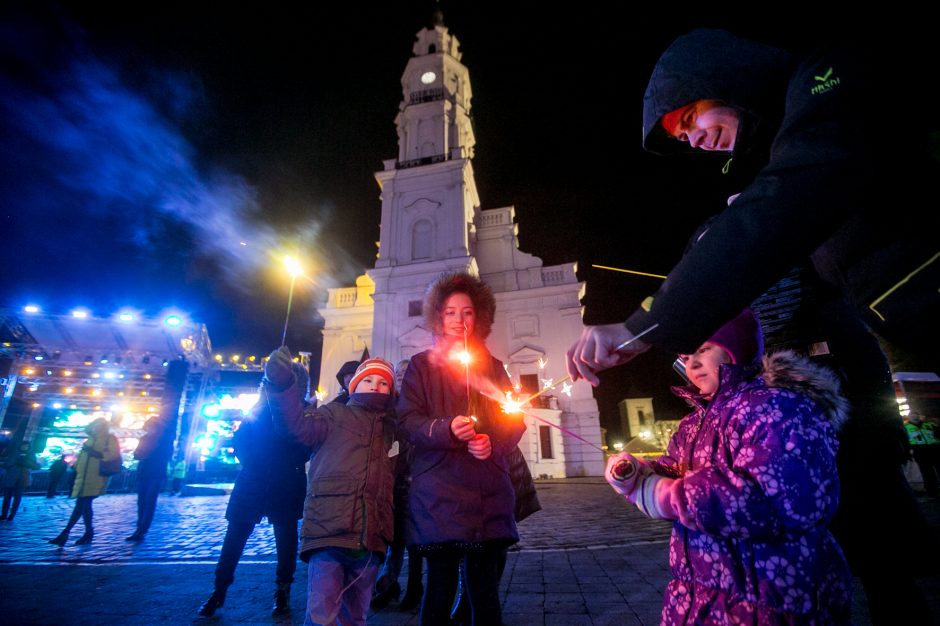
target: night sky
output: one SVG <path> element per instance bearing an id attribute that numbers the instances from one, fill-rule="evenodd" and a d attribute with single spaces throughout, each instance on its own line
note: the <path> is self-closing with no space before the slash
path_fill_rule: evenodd
<path id="1" fill-rule="evenodd" d="M 313 268 L 313 281 L 297 285 L 287 341 L 293 349 L 317 351 L 315 305 L 325 300 L 327 287 L 349 286 L 374 260 L 381 203 L 373 174 L 398 153 L 394 119 L 402 96 L 400 80 L 417 31 L 431 23 L 434 2 L 322 3 L 287 10 L 260 3 L 208 7 L 208 3 L 5 4 L 0 25 L 0 223 L 3 275 L 0 306 L 18 307 L 31 301 L 54 313 L 82 305 L 103 316 L 129 304 L 152 316 L 173 305 L 207 325 L 215 351 L 265 354 L 280 342 L 289 279 L 272 255 L 297 247 Z M 586 322 L 619 322 L 659 281 L 592 269 L 592 263 L 665 274 L 677 260 L 696 225 L 721 208 L 735 184 L 719 175 L 726 157 L 713 155 L 667 159 L 642 152 L 640 145 L 642 95 L 654 61 L 673 38 L 696 26 L 719 26 L 789 47 L 808 45 L 812 40 L 794 19 L 769 25 L 744 18 L 739 10 L 666 19 L 657 11 L 579 3 L 578 11 L 545 8 L 545 3 L 443 2 L 444 22 L 459 39 L 472 84 L 476 154 L 474 165 L 483 209 L 514 204 L 520 229 L 520 248 L 551 264 L 578 261 L 580 279 L 587 281 Z M 672 356 L 649 353 L 628 366 L 605 374 L 599 397 L 608 422 L 616 415 L 615 400 L 631 395 L 656 396 L 657 417 L 679 417 L 683 405 L 669 401 L 666 388 L 679 381 L 669 369 Z"/>

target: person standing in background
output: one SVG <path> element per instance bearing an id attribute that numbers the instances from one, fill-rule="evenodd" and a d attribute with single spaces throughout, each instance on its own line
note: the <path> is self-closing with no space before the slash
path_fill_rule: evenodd
<path id="1" fill-rule="evenodd" d="M 227 591 L 234 581 L 234 573 L 250 536 L 259 522 L 266 516 L 274 528 L 277 563 L 272 615 L 281 615 L 289 612 L 289 593 L 296 569 L 298 545 L 298 521 L 302 516 L 306 487 L 305 464 L 310 455 L 310 447 L 302 444 L 288 434 L 276 429 L 270 405 L 263 396 L 235 432 L 234 449 L 242 469 L 237 476 L 226 510 L 227 527 L 220 556 L 216 566 L 213 592 L 197 612 L 203 616 L 212 616 L 224 603 Z M 292 363 L 291 368 L 297 380 L 296 392 L 304 406 L 309 377 L 305 368 L 298 363 Z"/>
<path id="2" fill-rule="evenodd" d="M 139 461 L 137 469 L 137 524 L 135 532 L 127 537 L 127 541 L 138 542 L 143 540 L 151 525 L 155 512 L 159 493 L 166 478 L 168 461 L 172 455 L 173 447 L 172 433 L 166 433 L 160 417 L 155 416 L 148 419 L 144 426 L 146 433 L 140 440 L 133 456 Z"/>
<path id="3" fill-rule="evenodd" d="M 46 498 L 52 498 L 57 494 L 58 486 L 69 467 L 66 459 L 66 455 L 64 454 L 50 465 Z"/>
<path id="4" fill-rule="evenodd" d="M 12 521 L 19 507 L 23 493 L 30 483 L 30 471 L 39 468 L 36 456 L 31 450 L 31 442 L 25 441 L 18 446 L 17 452 L 6 458 L 4 464 L 6 471 L 2 479 L 3 494 L 2 513 L 0 513 L 0 520 Z"/>

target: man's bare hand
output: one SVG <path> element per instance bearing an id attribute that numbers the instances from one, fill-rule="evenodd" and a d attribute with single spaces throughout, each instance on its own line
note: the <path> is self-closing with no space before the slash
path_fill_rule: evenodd
<path id="1" fill-rule="evenodd" d="M 598 326 L 589 326 L 583 330 L 580 339 L 566 352 L 566 368 L 573 381 L 583 378 L 595 387 L 600 383 L 595 373 L 625 363 L 649 349 L 649 345 L 639 340 L 633 341 L 619 350 L 618 347 L 635 337 L 622 323 Z"/>

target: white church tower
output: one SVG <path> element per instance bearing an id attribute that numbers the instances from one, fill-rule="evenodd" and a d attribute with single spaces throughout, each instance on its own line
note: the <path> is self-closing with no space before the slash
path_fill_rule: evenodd
<path id="1" fill-rule="evenodd" d="M 487 342 L 490 351 L 506 364 L 512 380 L 530 394 L 565 376 L 564 353 L 581 333 L 580 298 L 583 285 L 576 280 L 575 263 L 544 267 L 540 259 L 519 250 L 514 207 L 481 210 L 472 164 L 475 141 L 470 115 L 472 93 L 467 69 L 461 62 L 458 39 L 443 25 L 439 11 L 433 27 L 420 30 L 402 78 L 403 98 L 395 121 L 399 139 L 399 158 L 384 161 L 384 169 L 376 174 L 382 201 L 379 256 L 374 268 L 358 279 L 355 288 L 331 289 L 326 307 L 319 309 L 325 321 L 321 383 L 331 398 L 339 389 L 332 376 L 346 360 L 358 360 L 364 348 L 395 363 L 430 347 L 431 337 L 422 318 L 422 301 L 427 287 L 442 271 L 468 271 L 481 277 L 495 293 L 497 308 L 492 333 Z M 526 416 L 527 430 L 520 445 L 535 477 L 603 475 L 604 453 L 531 416 Z M 560 386 L 544 395 L 532 413 L 600 446 L 601 438 L 597 405 L 587 383 Z"/>

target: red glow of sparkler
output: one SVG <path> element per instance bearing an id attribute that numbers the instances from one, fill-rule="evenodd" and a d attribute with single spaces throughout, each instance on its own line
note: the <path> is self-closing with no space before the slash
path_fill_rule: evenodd
<path id="1" fill-rule="evenodd" d="M 481 394 L 500 404 L 504 412 L 509 413 L 523 414 L 560 431 L 566 435 L 578 440 L 591 447 L 598 450 L 603 451 L 601 447 L 591 442 L 574 432 L 550 421 L 541 417 L 532 411 L 526 410 L 525 405 L 532 399 L 543 393 L 540 392 L 520 401 L 512 399 L 511 392 L 502 392 L 486 389 L 482 389 Z M 569 378 L 567 376 L 556 384 L 560 384 Z"/>
<path id="2" fill-rule="evenodd" d="M 503 411 L 510 414 L 515 413 L 523 413 L 523 402 L 514 399 L 511 391 L 505 391 L 506 400 L 500 403 Z"/>

